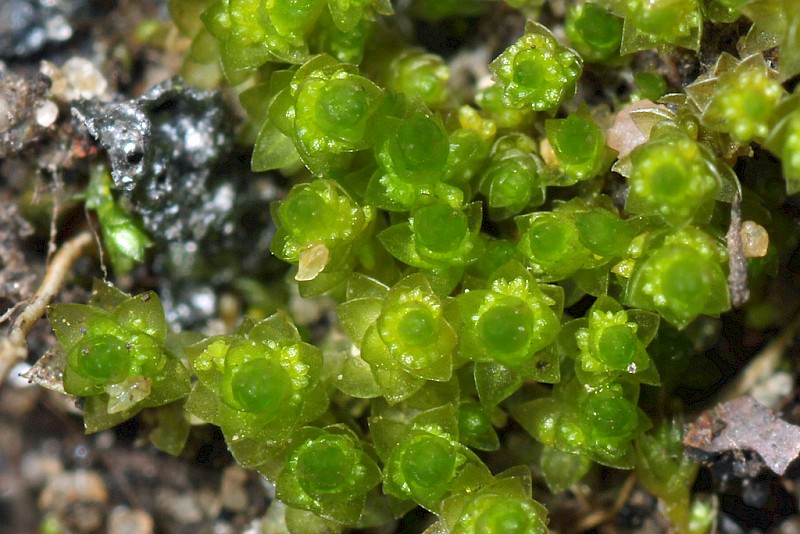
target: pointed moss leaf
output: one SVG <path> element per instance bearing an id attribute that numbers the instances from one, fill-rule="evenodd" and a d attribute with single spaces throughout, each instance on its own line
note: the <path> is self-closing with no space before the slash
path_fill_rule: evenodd
<path id="1" fill-rule="evenodd" d="M 108 400 L 108 396 L 104 394 L 102 395 L 94 395 L 86 397 L 83 411 L 85 432 L 88 434 L 99 432 L 116 426 L 131 418 L 143 408 L 139 406 L 127 410 L 114 413 L 107 412 Z"/>
<path id="2" fill-rule="evenodd" d="M 300 341 L 300 336 L 295 325 L 293 323 L 287 313 L 281 311 L 256 324 L 248 333 L 248 337 L 254 341 L 267 342 L 275 340 L 279 340 L 285 342 L 295 342 Z"/>
<path id="3" fill-rule="evenodd" d="M 654 313 L 641 310 L 632 309 L 627 311 L 628 319 L 637 324 L 637 329 L 636 333 L 640 341 L 645 347 L 649 345 L 652 340 L 657 336 L 660 319 L 659 315 Z"/>
<path id="4" fill-rule="evenodd" d="M 131 296 L 123 292 L 107 281 L 95 278 L 92 285 L 92 292 L 90 297 L 89 304 L 96 306 L 110 312 L 112 311 L 125 301 Z"/>
<path id="5" fill-rule="evenodd" d="M 482 406 L 491 407 L 496 405 L 516 391 L 522 384 L 522 377 L 514 370 L 510 368 L 499 364 L 493 363 L 476 362 L 474 371 L 475 381 Z"/>
<path id="6" fill-rule="evenodd" d="M 557 383 L 561 380 L 560 365 L 560 360 L 556 347 L 552 344 L 542 350 L 538 351 L 531 360 L 519 369 L 519 372 L 524 375 L 525 379 L 532 380 L 537 382 L 553 384 Z"/>
<path id="7" fill-rule="evenodd" d="M 411 426 L 422 428 L 437 428 L 438 432 L 446 434 L 450 436 L 458 436 L 458 428 L 457 417 L 458 409 L 453 403 L 447 403 L 443 405 L 428 409 L 417 415 L 410 422 Z"/>
<path id="8" fill-rule="evenodd" d="M 284 168 L 294 165 L 300 161 L 300 157 L 295 149 L 291 139 L 279 131 L 277 127 L 272 122 L 268 120 L 264 124 L 258 135 L 253 151 L 251 165 L 252 171 L 259 172 Z"/>
<path id="9" fill-rule="evenodd" d="M 187 420 L 183 402 L 174 402 L 161 407 L 156 410 L 157 424 L 156 428 L 151 432 L 149 437 L 151 442 L 157 448 L 174 456 L 179 455 L 183 449 L 189 435 L 190 427 L 188 420 Z"/>
<path id="10" fill-rule="evenodd" d="M 163 372 L 153 377 L 150 396 L 144 400 L 144 405 L 150 407 L 155 406 L 159 406 L 182 399 L 190 392 L 191 386 L 190 376 L 189 372 L 181 361 L 173 358 L 168 358 L 164 367 Z"/>
<path id="11" fill-rule="evenodd" d="M 359 298 L 373 298 L 382 299 L 388 291 L 388 287 L 377 280 L 359 273 L 352 273 L 348 281 L 347 292 L 346 297 L 348 301 Z"/>
<path id="12" fill-rule="evenodd" d="M 616 214 L 603 209 L 596 208 L 589 211 L 575 213 L 575 223 L 578 230 L 581 243 L 594 253 L 605 257 L 622 256 L 625 252 L 634 236 L 635 232 L 629 225 Z"/>
<path id="13" fill-rule="evenodd" d="M 206 423 L 217 424 L 219 416 L 218 407 L 218 394 L 212 390 L 202 382 L 199 381 L 195 383 L 186 403 L 186 411 Z"/>
<path id="14" fill-rule="evenodd" d="M 69 304 L 57 304 L 49 306 L 49 313 L 52 327 L 59 342 L 67 351 L 71 350 L 84 338 L 88 335 L 97 334 L 104 334 L 122 336 L 122 329 L 108 312 L 104 311 L 97 307 L 71 303 Z"/>
<path id="15" fill-rule="evenodd" d="M 609 281 L 609 272 L 607 268 L 602 267 L 597 269 L 582 269 L 576 272 L 572 278 L 578 289 L 587 294 L 595 296 L 607 293 Z"/>
<path id="16" fill-rule="evenodd" d="M 408 397 L 420 389 L 424 383 L 423 379 L 414 376 L 403 370 L 394 360 L 379 335 L 376 328 L 370 327 L 365 334 L 362 350 L 362 357 L 369 363 L 376 381 L 381 389 L 386 400 L 392 404 L 396 403 Z"/>
<path id="17" fill-rule="evenodd" d="M 115 312 L 115 317 L 124 328 L 146 333 L 162 343 L 166 340 L 167 326 L 161 301 L 155 293 L 151 291 L 130 298 L 118 306 Z"/>
<path id="18" fill-rule="evenodd" d="M 523 403 L 512 408 L 512 414 L 514 418 L 526 431 L 543 444 L 551 447 L 555 446 L 556 442 L 557 426 L 563 407 L 559 406 L 558 401 L 549 397 Z"/>
<path id="19" fill-rule="evenodd" d="M 360 356 L 351 356 L 345 358 L 339 373 L 336 378 L 336 388 L 346 394 L 356 398 L 374 398 L 381 396 L 381 390 L 374 378 L 370 365 L 363 360 Z"/>
<path id="20" fill-rule="evenodd" d="M 373 324 L 381 313 L 382 303 L 380 299 L 376 298 L 357 298 L 343 303 L 337 307 L 337 315 L 341 326 L 356 346 L 360 346 L 368 327 Z"/>
<path id="21" fill-rule="evenodd" d="M 391 452 L 401 440 L 406 431 L 406 426 L 403 422 L 380 416 L 373 416 L 369 418 L 369 426 L 375 448 L 379 456 L 384 462 L 389 456 Z"/>
<path id="22" fill-rule="evenodd" d="M 399 260 L 409 265 L 424 268 L 432 268 L 431 264 L 420 257 L 415 248 L 412 229 L 410 223 L 404 223 L 391 226 L 377 235 L 379 240 L 390 254 Z"/>

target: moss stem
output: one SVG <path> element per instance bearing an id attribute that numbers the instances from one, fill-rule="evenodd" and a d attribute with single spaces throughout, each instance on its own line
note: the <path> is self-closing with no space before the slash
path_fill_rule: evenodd
<path id="1" fill-rule="evenodd" d="M 46 308 L 53 298 L 60 290 L 68 273 L 73 265 L 86 251 L 94 242 L 94 235 L 88 230 L 82 232 L 63 244 L 54 256 L 52 261 L 48 266 L 41 284 L 33 296 L 27 303 L 22 311 L 13 322 L 7 336 L 0 338 L 0 386 L 2 386 L 13 366 L 27 357 L 28 353 L 27 337 L 35 324 L 44 314 Z"/>

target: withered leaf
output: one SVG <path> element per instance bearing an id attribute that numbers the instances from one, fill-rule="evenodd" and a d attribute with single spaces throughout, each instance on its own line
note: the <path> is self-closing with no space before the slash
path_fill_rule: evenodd
<path id="1" fill-rule="evenodd" d="M 792 461 L 800 455 L 800 427 L 788 423 L 778 418 L 767 408 L 760 404 L 751 397 L 747 396 L 729 401 L 703 413 L 689 428 L 683 442 L 685 446 L 709 453 L 716 453 L 750 451 L 757 453 L 769 468 L 778 475 L 782 475 Z"/>
<path id="2" fill-rule="evenodd" d="M 31 382 L 62 394 L 66 394 L 63 388 L 63 372 L 66 365 L 66 355 L 60 346 L 48 351 L 25 373 L 20 376 Z"/>

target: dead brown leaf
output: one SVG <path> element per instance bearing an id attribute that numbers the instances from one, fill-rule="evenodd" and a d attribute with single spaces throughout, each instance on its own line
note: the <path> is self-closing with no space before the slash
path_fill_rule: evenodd
<path id="1" fill-rule="evenodd" d="M 683 442 L 685 446 L 709 453 L 720 453 L 731 452 L 735 454 L 745 451 L 751 451 L 757 453 L 772 471 L 779 475 L 783 475 L 790 463 L 800 455 L 800 427 L 788 423 L 778 418 L 767 408 L 747 395 L 727 402 L 703 413 L 689 428 Z"/>

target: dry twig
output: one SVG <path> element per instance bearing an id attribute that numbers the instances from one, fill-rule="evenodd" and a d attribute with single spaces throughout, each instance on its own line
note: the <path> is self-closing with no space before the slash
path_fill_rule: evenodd
<path id="1" fill-rule="evenodd" d="M 62 245 L 47 268 L 43 281 L 33 296 L 27 303 L 24 309 L 11 325 L 8 335 L 0 339 L 0 387 L 13 367 L 20 361 L 24 360 L 28 354 L 27 336 L 35 324 L 43 315 L 48 305 L 61 288 L 68 272 L 77 259 L 94 243 L 94 237 L 90 231 L 83 231 Z"/>

